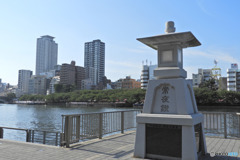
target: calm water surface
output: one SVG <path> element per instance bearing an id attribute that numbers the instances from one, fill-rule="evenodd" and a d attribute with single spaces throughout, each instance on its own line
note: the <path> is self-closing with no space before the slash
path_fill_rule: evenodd
<path id="1" fill-rule="evenodd" d="M 131 108 L 123 108 L 101 107 L 84 106 L 70 105 L 29 105 L 9 104 L 0 104 L 0 126 L 7 127 L 22 128 L 38 130 L 55 131 L 61 131 L 62 127 L 62 119 L 61 115 L 66 114 L 78 114 L 83 113 L 100 112 L 104 112 L 133 109 Z M 12 136 L 15 135 L 17 134 L 12 132 L 21 132 L 22 136 L 26 134 L 22 131 L 4 130 L 4 139 L 13 139 L 15 140 L 20 138 L 17 136 Z"/>

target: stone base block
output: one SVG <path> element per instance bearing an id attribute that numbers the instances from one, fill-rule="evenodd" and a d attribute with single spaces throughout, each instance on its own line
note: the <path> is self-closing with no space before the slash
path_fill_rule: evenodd
<path id="1" fill-rule="evenodd" d="M 163 159 L 180 160 L 197 160 L 199 155 L 206 153 L 206 147 L 204 133 L 203 124 L 203 118 L 202 114 L 198 113 L 197 114 L 187 115 L 158 114 L 139 114 L 137 117 L 137 126 L 136 139 L 135 144 L 134 157 L 145 158 Z"/>

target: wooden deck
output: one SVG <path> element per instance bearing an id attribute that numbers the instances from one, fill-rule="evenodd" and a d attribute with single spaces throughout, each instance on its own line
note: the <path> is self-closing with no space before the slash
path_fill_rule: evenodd
<path id="1" fill-rule="evenodd" d="M 82 159 L 86 160 L 105 159 L 131 159 L 140 160 L 137 158 L 133 158 L 134 145 L 135 137 L 135 131 L 131 131 L 124 134 L 118 134 L 106 137 L 102 139 L 95 139 L 87 141 L 72 145 L 68 148 L 64 148 L 30 143 L 20 142 L 5 140 L 0 139 L 0 160 L 13 160 L 17 159 L 20 160 L 26 160 L 30 159 L 39 160 L 45 159 L 50 160 L 63 160 L 67 159 L 76 160 Z M 235 152 L 240 153 L 240 140 L 233 139 L 211 138 L 206 138 L 208 152 L 220 153 L 231 152 Z M 240 160 L 240 154 L 238 157 L 230 156 L 215 156 L 211 158 L 209 154 L 199 159 L 201 160 L 217 160 L 221 159 L 228 160 Z"/>

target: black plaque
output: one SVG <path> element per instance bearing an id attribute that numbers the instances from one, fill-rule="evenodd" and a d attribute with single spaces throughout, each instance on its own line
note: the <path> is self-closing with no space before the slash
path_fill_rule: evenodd
<path id="1" fill-rule="evenodd" d="M 177 125 L 173 125 L 153 124 L 146 124 L 146 154 L 150 154 L 157 155 L 173 157 L 182 157 L 182 126 Z"/>

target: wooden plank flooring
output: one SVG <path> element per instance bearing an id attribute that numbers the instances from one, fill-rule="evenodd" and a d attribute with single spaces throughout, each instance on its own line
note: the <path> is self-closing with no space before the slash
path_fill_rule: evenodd
<path id="1" fill-rule="evenodd" d="M 232 139 L 216 138 L 206 137 L 206 141 L 207 149 L 208 154 L 205 156 L 200 158 L 200 160 L 240 160 L 240 139 Z M 231 152 L 235 152 L 239 155 L 237 156 L 229 156 L 227 155 Z M 224 154 L 222 155 L 217 155 L 215 154 Z M 213 155 L 215 156 L 210 156 L 210 154 Z"/>

